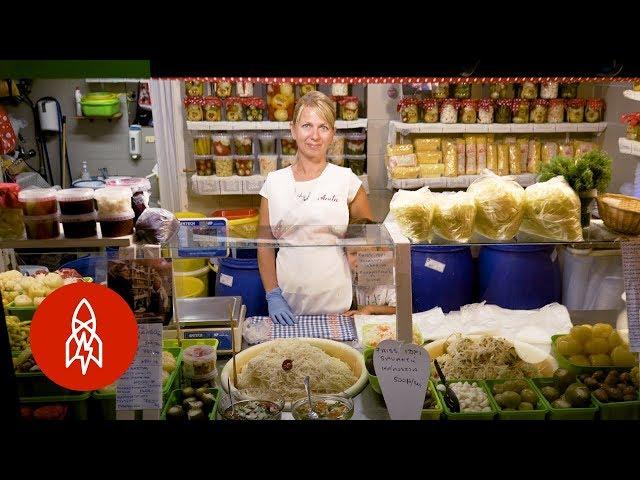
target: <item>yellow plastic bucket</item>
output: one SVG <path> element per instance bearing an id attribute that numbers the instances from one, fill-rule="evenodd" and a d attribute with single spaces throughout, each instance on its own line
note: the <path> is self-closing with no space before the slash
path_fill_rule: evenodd
<path id="1" fill-rule="evenodd" d="M 175 272 L 190 272 L 207 267 L 208 258 L 190 258 L 186 259 L 173 259 L 173 267 Z M 176 218 L 205 218 L 207 215 L 197 212 L 181 211 L 175 213 Z"/>
<path id="2" fill-rule="evenodd" d="M 201 297 L 205 296 L 205 288 L 204 284 L 200 279 L 192 277 L 175 277 L 176 298 L 192 298 Z"/>
<path id="3" fill-rule="evenodd" d="M 210 214 L 214 217 L 223 217 L 227 218 L 228 224 L 229 236 L 231 237 L 252 239 L 257 238 L 259 222 L 259 213 L 257 209 L 253 208 L 244 208 L 242 209 L 216 210 Z"/>
<path id="4" fill-rule="evenodd" d="M 178 289 L 178 283 L 182 281 L 183 279 L 194 278 L 198 280 L 202 283 L 202 292 L 198 295 L 193 296 L 204 297 L 208 295 L 208 285 L 209 283 L 208 278 L 209 268 L 206 264 L 204 267 L 196 270 L 182 272 L 174 271 L 174 276 L 176 284 L 176 288 Z"/>

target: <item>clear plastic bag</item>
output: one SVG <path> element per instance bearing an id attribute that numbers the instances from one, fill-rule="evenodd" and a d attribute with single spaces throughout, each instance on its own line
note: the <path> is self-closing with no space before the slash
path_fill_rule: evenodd
<path id="1" fill-rule="evenodd" d="M 138 219 L 135 226 L 136 230 L 136 236 L 139 242 L 150 244 L 158 244 L 165 243 L 177 233 L 180 224 L 173 213 L 167 210 L 159 208 L 146 208 L 142 213 Z"/>
<path id="2" fill-rule="evenodd" d="M 434 211 L 433 196 L 429 189 L 425 187 L 415 191 L 400 190 L 393 195 L 390 204 L 390 210 L 393 214 L 403 234 L 414 241 L 421 242 L 428 241 L 430 236 L 431 227 Z"/>
<path id="3" fill-rule="evenodd" d="M 436 234 L 448 240 L 459 242 L 467 242 L 473 233 L 476 213 L 476 207 L 474 197 L 470 194 L 461 190 L 460 192 L 446 192 L 433 194 L 434 206 L 433 229 Z"/>
<path id="4" fill-rule="evenodd" d="M 271 332 L 273 324 L 272 320 L 268 317 L 251 317 L 246 319 L 243 326 L 243 332 L 242 334 L 244 339 L 247 343 L 252 345 L 265 342 L 266 341 L 271 340 Z"/>

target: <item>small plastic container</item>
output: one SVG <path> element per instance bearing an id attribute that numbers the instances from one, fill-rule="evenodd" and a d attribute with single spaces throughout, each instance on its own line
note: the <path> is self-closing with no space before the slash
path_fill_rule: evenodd
<path id="1" fill-rule="evenodd" d="M 220 177 L 228 177 L 233 175 L 234 162 L 232 156 L 223 156 L 221 157 L 214 157 L 215 170 L 215 174 Z"/>
<path id="2" fill-rule="evenodd" d="M 281 155 L 280 158 L 280 168 L 285 168 L 295 163 L 297 156 L 295 155 Z"/>
<path id="3" fill-rule="evenodd" d="M 311 394 L 311 402 L 314 407 L 317 417 L 310 417 L 310 409 L 307 397 L 301 398 L 292 403 L 291 411 L 294 419 L 299 420 L 348 420 L 353 416 L 354 408 L 354 403 L 352 399 L 338 395 L 324 394 Z"/>
<path id="4" fill-rule="evenodd" d="M 0 208 L 7 209 L 18 209 L 23 208 L 19 199 L 19 194 L 21 190 L 20 186 L 15 183 L 0 183 Z"/>
<path id="5" fill-rule="evenodd" d="M 226 121 L 242 121 L 244 118 L 244 105 L 243 98 L 239 97 L 229 97 L 224 101 L 225 109 L 225 117 Z"/>
<path id="6" fill-rule="evenodd" d="M 232 94 L 233 88 L 233 84 L 230 82 L 218 82 L 213 84 L 213 91 L 216 97 L 223 99 L 229 98 Z"/>
<path id="7" fill-rule="evenodd" d="M 530 123 L 535 123 L 539 124 L 541 123 L 545 123 L 547 119 L 548 109 L 548 100 L 542 99 L 537 99 L 532 102 L 529 118 L 530 118 Z"/>
<path id="8" fill-rule="evenodd" d="M 566 104 L 567 118 L 568 123 L 580 123 L 584 122 L 584 117 L 586 101 L 585 99 L 579 99 L 575 99 L 567 100 Z"/>
<path id="9" fill-rule="evenodd" d="M 525 379 L 529 389 L 533 391 L 536 394 L 537 398 L 536 408 L 532 410 L 505 410 L 498 404 L 493 393 L 493 386 L 497 384 L 502 384 L 507 380 L 485 380 L 490 394 L 490 399 L 493 403 L 494 408 L 498 413 L 497 415 L 499 420 L 545 420 L 548 411 L 547 404 L 543 401 L 543 397 L 536 389 L 533 384 L 529 379 Z"/>
<path id="10" fill-rule="evenodd" d="M 453 96 L 457 99 L 467 99 L 471 98 L 471 83 L 458 83 L 454 85 L 454 92 Z"/>
<path id="11" fill-rule="evenodd" d="M 458 115 L 458 101 L 454 99 L 443 99 L 440 105 L 440 122 L 443 123 L 450 124 L 457 123 Z"/>
<path id="12" fill-rule="evenodd" d="M 345 159 L 344 155 L 327 155 L 327 158 L 329 162 L 335 165 L 340 166 L 344 166 Z"/>
<path id="13" fill-rule="evenodd" d="M 508 99 L 501 99 L 496 101 L 495 114 L 495 123 L 499 123 L 503 124 L 507 123 L 511 123 L 511 106 L 512 100 Z"/>
<path id="14" fill-rule="evenodd" d="M 24 216 L 24 222 L 28 239 L 47 239 L 58 238 L 60 234 L 58 218 L 59 219 L 58 213 L 48 215 L 30 216 Z"/>
<path id="15" fill-rule="evenodd" d="M 224 133 L 220 133 L 211 135 L 212 145 L 212 153 L 216 156 L 226 156 L 231 155 L 231 135 Z"/>
<path id="16" fill-rule="evenodd" d="M 573 99 L 577 98 L 577 94 L 579 83 L 561 83 L 559 87 L 559 97 L 565 99 Z"/>
<path id="17" fill-rule="evenodd" d="M 82 238 L 93 237 L 97 235 L 96 222 L 96 212 L 87 213 L 78 215 L 60 215 L 60 221 L 63 226 L 64 234 L 65 238 Z"/>
<path id="18" fill-rule="evenodd" d="M 296 141 L 293 138 L 291 134 L 282 134 L 280 138 L 281 154 L 284 155 L 296 155 L 298 149 Z"/>
<path id="19" fill-rule="evenodd" d="M 215 347 L 208 345 L 193 345 L 184 349 L 182 358 L 183 374 L 186 378 L 193 380 L 204 380 L 212 378 L 216 375 L 216 365 L 217 355 Z"/>
<path id="20" fill-rule="evenodd" d="M 351 155 L 360 155 L 365 154 L 366 133 L 350 133 L 345 135 L 345 153 Z"/>
<path id="21" fill-rule="evenodd" d="M 351 121 L 359 119 L 359 102 L 358 97 L 352 96 L 345 96 L 340 98 L 339 103 L 340 109 L 339 107 L 340 119 L 346 121 Z M 417 118 L 417 104 L 416 106 L 416 120 Z"/>
<path id="22" fill-rule="evenodd" d="M 349 84 L 341 83 L 333 83 L 331 86 L 331 95 L 334 96 L 341 97 L 350 95 L 349 94 Z"/>
<path id="23" fill-rule="evenodd" d="M 160 417 L 160 420 L 167 420 L 167 414 L 170 408 L 176 405 L 179 405 L 183 399 L 182 390 L 176 389 L 171 391 L 167 398 Z M 207 416 L 209 421 L 213 421 L 217 420 L 221 393 L 221 389 L 217 388 L 207 388 L 207 393 L 212 394 L 215 400 Z M 186 414 L 185 412 L 184 418 L 185 422 L 187 419 Z"/>
<path id="24" fill-rule="evenodd" d="M 260 175 L 265 176 L 274 171 L 277 170 L 277 162 L 278 158 L 277 155 L 259 155 L 258 158 Z"/>
<path id="25" fill-rule="evenodd" d="M 513 112 L 512 121 L 514 123 L 529 123 L 529 101 L 521 98 L 512 100 L 512 114 Z"/>
<path id="26" fill-rule="evenodd" d="M 594 420 L 597 411 L 597 407 L 594 403 L 593 398 L 592 394 L 590 404 L 588 407 L 580 408 L 554 408 L 551 404 L 544 396 L 541 391 L 544 386 L 553 386 L 555 381 L 551 378 L 534 378 L 530 380 L 537 394 L 548 410 L 548 420 Z"/>
<path id="27" fill-rule="evenodd" d="M 540 97 L 543 99 L 554 99 L 558 97 L 559 91 L 559 82 L 542 82 L 540 85 Z"/>
<path id="28" fill-rule="evenodd" d="M 359 176 L 365 174 L 365 169 L 366 155 L 346 155 L 346 162 L 347 166 L 351 169 L 354 174 Z"/>
<path id="29" fill-rule="evenodd" d="M 89 402 L 90 392 L 81 393 L 75 392 L 71 395 L 34 397 L 23 397 L 19 399 L 21 420 L 25 421 L 52 420 L 59 420 L 76 421 L 89 419 Z M 42 407 L 57 407 L 53 408 L 42 409 Z"/>
<path id="30" fill-rule="evenodd" d="M 483 99 L 478 101 L 478 117 L 477 122 L 483 124 L 488 124 L 493 123 L 494 110 L 493 103 L 492 99 Z"/>
<path id="31" fill-rule="evenodd" d="M 437 123 L 439 119 L 439 111 L 438 100 L 434 98 L 429 99 L 422 100 L 422 121 L 426 123 Z"/>
<path id="32" fill-rule="evenodd" d="M 203 121 L 204 117 L 204 112 L 202 106 L 202 99 L 199 97 L 188 97 L 184 99 L 185 115 L 187 121 Z"/>
<path id="33" fill-rule="evenodd" d="M 206 133 L 199 133 L 193 135 L 193 155 L 212 155 L 212 146 L 211 135 Z"/>
<path id="34" fill-rule="evenodd" d="M 438 398 L 444 409 L 444 414 L 448 420 L 493 420 L 496 413 L 495 407 L 491 401 L 491 396 L 489 391 L 485 382 L 481 380 L 470 380 L 462 379 L 456 380 L 452 379 L 448 379 L 449 384 L 460 382 L 466 382 L 474 384 L 482 389 L 487 397 L 490 410 L 489 412 L 452 412 L 448 407 L 444 400 L 442 392 L 436 388 Z"/>
<path id="35" fill-rule="evenodd" d="M 130 178 L 115 178 L 106 180 L 107 187 L 121 187 L 130 188 L 132 193 L 131 202 L 131 207 L 134 211 L 135 215 L 135 222 L 149 204 L 149 202 L 151 187 L 150 181 L 146 178 L 142 177 L 134 177 Z"/>
<path id="36" fill-rule="evenodd" d="M 345 138 L 343 134 L 335 133 L 332 141 L 327 151 L 327 155 L 343 155 L 344 153 Z"/>
<path id="37" fill-rule="evenodd" d="M 279 84 L 267 84 L 267 97 L 268 119 L 271 121 L 291 121 L 293 118 L 293 113 L 295 101 L 295 97 L 293 84 L 289 83 L 283 83 Z"/>
<path id="38" fill-rule="evenodd" d="M 586 103 L 585 114 L 585 120 L 590 123 L 593 123 L 602 121 L 604 116 L 605 104 L 603 99 L 594 98 L 592 99 L 588 99 Z"/>
<path id="39" fill-rule="evenodd" d="M 98 206 L 98 213 L 101 215 L 107 215 L 123 213 L 131 210 L 131 203 L 132 193 L 131 188 L 120 186 L 111 186 L 95 191 L 94 195 Z"/>
<path id="40" fill-rule="evenodd" d="M 397 109 L 400 114 L 400 118 L 403 123 L 417 123 L 419 120 L 419 99 L 412 97 L 405 97 L 398 102 Z"/>
<path id="41" fill-rule="evenodd" d="M 235 168 L 237 175 L 242 176 L 249 176 L 253 175 L 254 169 L 254 157 L 249 155 L 238 155 L 234 157 Z"/>
<path id="42" fill-rule="evenodd" d="M 214 157 L 211 155 L 194 155 L 194 159 L 196 167 L 196 175 L 201 176 L 209 176 L 214 174 Z"/>
<path id="43" fill-rule="evenodd" d="M 460 119 L 462 124 L 471 124 L 476 123 L 477 115 L 477 100 L 467 99 L 461 102 Z"/>
<path id="44" fill-rule="evenodd" d="M 104 238 L 111 238 L 129 235 L 133 233 L 134 225 L 134 219 L 135 215 L 132 209 L 130 207 L 128 211 L 110 214 L 99 214 L 98 219 L 100 223 L 102 236 Z"/>
<path id="45" fill-rule="evenodd" d="M 211 96 L 209 97 L 204 97 L 202 103 L 204 119 L 206 121 L 222 121 L 222 102 L 220 98 Z"/>
<path id="46" fill-rule="evenodd" d="M 266 104 L 263 98 L 257 97 L 248 97 L 243 99 L 244 111 L 245 117 L 247 121 L 263 121 Z"/>
<path id="47" fill-rule="evenodd" d="M 185 95 L 188 97 L 202 97 L 204 94 L 204 85 L 202 81 L 185 81 Z"/>
<path id="48" fill-rule="evenodd" d="M 22 208 L 0 208 L 0 240 L 19 240 L 24 238 L 25 234 L 25 226 L 23 216 Z"/>
<path id="49" fill-rule="evenodd" d="M 18 199 L 21 203 L 24 216 L 39 216 L 56 214 L 58 211 L 58 204 L 56 192 L 54 189 L 37 189 L 21 190 L 18 194 Z"/>
<path id="50" fill-rule="evenodd" d="M 258 146 L 260 154 L 265 154 L 270 155 L 276 153 L 276 136 L 271 132 L 261 132 L 258 136 Z"/>
<path id="51" fill-rule="evenodd" d="M 565 100 L 557 98 L 549 100 L 549 103 L 547 115 L 547 123 L 560 123 L 564 122 Z"/>
<path id="52" fill-rule="evenodd" d="M 233 135 L 233 141 L 235 153 L 237 155 L 253 155 L 253 137 L 249 134 L 241 132 Z"/>
<path id="53" fill-rule="evenodd" d="M 432 93 L 434 98 L 439 99 L 445 99 L 449 97 L 450 84 L 448 83 L 435 83 L 434 85 L 433 83 L 433 88 Z"/>

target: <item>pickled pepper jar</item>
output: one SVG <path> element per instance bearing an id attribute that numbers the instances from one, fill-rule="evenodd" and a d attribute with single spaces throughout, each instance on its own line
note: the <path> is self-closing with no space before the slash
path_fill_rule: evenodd
<path id="1" fill-rule="evenodd" d="M 449 97 L 450 85 L 449 83 L 434 83 L 432 93 L 433 93 L 433 97 L 437 99 L 445 99 Z"/>
<path id="2" fill-rule="evenodd" d="M 587 100 L 586 104 L 585 113 L 585 120 L 590 123 L 599 122 L 603 120 L 603 115 L 605 107 L 604 99 L 593 98 Z"/>
<path id="3" fill-rule="evenodd" d="M 440 108 L 440 122 L 443 123 L 449 123 L 447 124 L 457 123 L 458 101 L 454 99 L 443 99 Z"/>
<path id="4" fill-rule="evenodd" d="M 222 103 L 221 99 L 217 97 L 209 96 L 203 98 L 203 103 L 204 121 L 221 121 Z"/>
<path id="5" fill-rule="evenodd" d="M 560 123 L 564 122 L 565 100 L 558 98 L 554 99 L 550 99 L 548 108 L 547 117 L 547 123 Z"/>
<path id="6" fill-rule="evenodd" d="M 201 97 L 188 97 L 184 99 L 186 121 L 202 121 L 204 114 L 203 115 L 202 101 Z"/>
<path id="7" fill-rule="evenodd" d="M 501 99 L 496 101 L 495 114 L 495 123 L 511 123 L 511 108 L 512 100 L 508 99 Z"/>
<path id="8" fill-rule="evenodd" d="M 559 88 L 560 94 L 559 93 L 560 98 L 567 99 L 573 99 L 577 98 L 577 94 L 579 83 L 561 83 Z"/>
<path id="9" fill-rule="evenodd" d="M 461 123 L 468 124 L 476 123 L 477 113 L 477 104 L 476 100 L 466 99 L 461 102 L 460 119 Z"/>
<path id="10" fill-rule="evenodd" d="M 513 115 L 512 120 L 513 123 L 529 123 L 529 101 L 521 98 L 512 100 L 512 111 Z"/>
<path id="11" fill-rule="evenodd" d="M 478 101 L 478 123 L 486 124 L 493 123 L 494 109 L 493 104 L 494 102 L 490 99 L 482 99 Z"/>
<path id="12" fill-rule="evenodd" d="M 454 85 L 454 94 L 453 96 L 457 99 L 469 99 L 471 96 L 471 83 L 458 83 Z"/>
<path id="13" fill-rule="evenodd" d="M 567 116 L 567 121 L 570 123 L 580 123 L 584 121 L 584 112 L 586 103 L 586 99 L 576 99 L 567 100 L 566 104 Z"/>
<path id="14" fill-rule="evenodd" d="M 243 101 L 242 97 L 230 97 L 225 100 L 225 117 L 227 121 L 242 121 L 244 116 Z"/>
<path id="15" fill-rule="evenodd" d="M 266 106 L 264 99 L 259 97 L 244 97 L 242 101 L 244 107 L 244 111 L 245 117 L 247 121 L 263 121 L 264 117 L 264 113 Z"/>
<path id="16" fill-rule="evenodd" d="M 640 139 L 640 112 L 625 114 L 620 117 L 620 122 L 627 124 L 626 135 L 627 139 L 639 141 Z"/>
<path id="17" fill-rule="evenodd" d="M 417 98 L 411 97 L 405 97 L 398 102 L 397 109 L 400 114 L 401 121 L 405 123 L 417 123 L 419 120 L 419 111 L 418 107 L 419 101 Z"/>
<path id="18" fill-rule="evenodd" d="M 434 123 L 438 122 L 438 115 L 439 109 L 438 104 L 438 100 L 434 98 L 424 99 L 422 102 L 422 118 L 423 122 L 428 123 Z"/>
<path id="19" fill-rule="evenodd" d="M 532 101 L 532 105 L 530 111 L 530 123 L 544 123 L 547 121 L 548 105 L 548 100 L 544 99 L 537 99 Z"/>

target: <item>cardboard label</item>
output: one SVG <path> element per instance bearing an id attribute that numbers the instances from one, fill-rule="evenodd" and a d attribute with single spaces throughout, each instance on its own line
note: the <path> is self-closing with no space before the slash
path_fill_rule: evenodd
<path id="1" fill-rule="evenodd" d="M 430 258 L 427 258 L 426 262 L 425 263 L 425 267 L 440 272 L 438 273 L 443 273 L 446 267 L 446 264 Z"/>
<path id="2" fill-rule="evenodd" d="M 640 352 L 640 240 L 634 239 L 621 242 L 622 264 L 625 290 L 629 333 L 629 343 L 630 351 L 635 352 Z"/>
<path id="3" fill-rule="evenodd" d="M 419 420 L 427 389 L 430 370 L 430 359 L 426 350 L 414 344 L 404 344 L 395 340 L 383 340 L 374 351 L 374 366 L 391 420 Z"/>
<path id="4" fill-rule="evenodd" d="M 393 266 L 394 260 L 392 251 L 359 251 L 357 254 L 357 270 L 358 286 L 367 287 L 374 287 L 380 285 L 394 285 Z"/>

